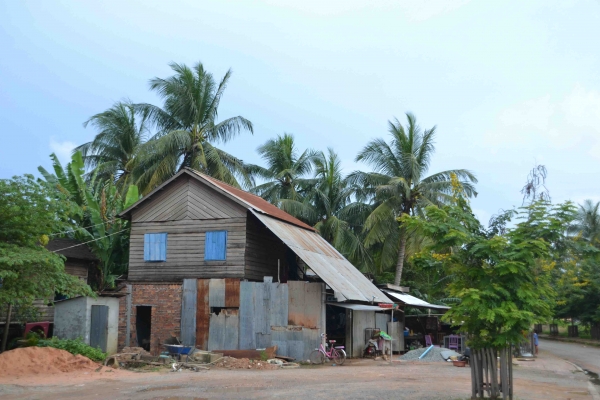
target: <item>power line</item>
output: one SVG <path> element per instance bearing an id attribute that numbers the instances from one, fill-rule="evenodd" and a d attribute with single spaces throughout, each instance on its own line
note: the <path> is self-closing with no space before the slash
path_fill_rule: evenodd
<path id="1" fill-rule="evenodd" d="M 74 228 L 72 229 L 60 232 L 48 234 L 47 236 L 51 236 L 63 234 L 71 232 L 82 229 L 85 229 L 97 226 L 102 225 L 106 223 L 110 223 L 116 221 L 116 217 L 115 219 L 108 221 L 104 222 L 89 226 L 83 227 Z"/>
<path id="2" fill-rule="evenodd" d="M 122 230 L 102 237 L 85 242 L 75 245 L 60 249 L 52 251 L 54 253 L 56 253 L 65 250 L 83 245 L 89 243 L 106 238 L 107 237 L 123 232 L 127 230 L 127 228 L 126 228 Z"/>

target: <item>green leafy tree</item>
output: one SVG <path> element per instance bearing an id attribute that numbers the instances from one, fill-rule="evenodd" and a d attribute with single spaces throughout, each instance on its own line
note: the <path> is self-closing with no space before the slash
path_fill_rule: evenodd
<path id="1" fill-rule="evenodd" d="M 600 201 L 595 203 L 591 200 L 587 199 L 583 204 L 579 206 L 575 222 L 571 227 L 571 232 L 579 235 L 593 245 L 600 248 Z"/>
<path id="2" fill-rule="evenodd" d="M 99 131 L 93 140 L 77 147 L 74 152 L 81 152 L 86 167 L 100 180 L 114 179 L 116 184 L 120 188 L 126 188 L 131 184 L 135 183 L 133 173 L 141 146 L 148 136 L 147 115 L 142 113 L 137 119 L 133 104 L 126 102 L 118 102 L 109 109 L 93 116 L 85 122 L 83 126 L 91 125 Z"/>
<path id="3" fill-rule="evenodd" d="M 10 325 L 10 317 L 13 307 L 31 306 L 36 299 L 53 300 L 56 291 L 69 296 L 92 294 L 89 286 L 65 272 L 63 257 L 47 250 L 44 246 L 48 243 L 48 235 L 66 229 L 68 216 L 73 211 L 66 196 L 57 196 L 49 191 L 45 186 L 35 181 L 32 176 L 26 175 L 8 180 L 0 180 L 0 276 L 1 280 L 0 295 L 0 304 L 8 305 L 6 327 Z M 1 350 L 5 350 L 8 329 L 5 328 Z"/>
<path id="4" fill-rule="evenodd" d="M 381 264 L 386 265 L 395 265 L 395 273 L 394 284 L 399 285 L 401 281 L 405 259 L 408 236 L 405 227 L 396 223 L 396 218 L 405 215 L 414 215 L 427 206 L 447 204 L 451 198 L 452 188 L 451 176 L 455 175 L 460 181 L 468 198 L 477 194 L 472 184 L 478 181 L 470 171 L 462 169 L 442 171 L 426 177 L 434 150 L 434 141 L 436 128 L 421 130 L 414 115 L 407 113 L 407 125 L 403 126 L 397 119 L 389 122 L 390 144 L 382 139 L 372 140 L 358 155 L 355 160 L 365 162 L 373 167 L 374 172 L 354 172 L 349 177 L 349 182 L 359 188 L 363 188 L 359 195 L 374 202 L 374 209 L 365 222 L 366 235 L 365 240 L 366 247 L 379 246 Z"/>
<path id="5" fill-rule="evenodd" d="M 139 199 L 138 191 L 135 185 L 128 186 L 125 197 L 123 196 L 112 179 L 105 181 L 97 181 L 94 175 L 88 181 L 84 180 L 84 165 L 81 153 L 77 152 L 72 156 L 72 160 L 64 169 L 54 154 L 51 155 L 55 174 L 51 174 L 40 166 L 39 170 L 51 187 L 55 189 L 53 194 L 59 198 L 64 196 L 79 208 L 79 212 L 73 214 L 71 219 L 74 229 L 69 230 L 67 235 L 87 244 L 100 261 L 98 278 L 96 284 L 98 292 L 114 285 L 114 280 L 118 275 L 126 273 L 128 264 L 129 248 L 129 234 L 130 226 L 128 221 L 117 218 L 118 214 Z"/>
<path id="6" fill-rule="evenodd" d="M 155 78 L 150 81 L 150 86 L 164 101 L 163 108 L 149 104 L 136 104 L 135 108 L 157 127 L 158 131 L 151 140 L 144 144 L 136 171 L 138 185 L 143 193 L 147 193 L 185 167 L 192 168 L 239 188 L 238 177 L 244 186 L 249 187 L 253 184 L 248 166 L 241 160 L 216 147 L 217 143 L 226 143 L 244 130 L 253 132 L 252 123 L 240 115 L 217 122 L 218 108 L 231 73 L 229 70 L 218 84 L 200 62 L 192 68 L 181 64 L 173 63 L 169 65 L 176 74 L 166 79 Z"/>
<path id="7" fill-rule="evenodd" d="M 308 184 L 307 177 L 312 170 L 312 162 L 317 154 L 309 149 L 305 150 L 300 154 L 295 145 L 293 135 L 285 134 L 269 140 L 257 149 L 258 153 L 266 163 L 268 167 L 253 166 L 253 171 L 257 177 L 267 181 L 255 187 L 251 190 L 266 200 L 295 215 L 296 211 L 293 206 L 286 209 L 286 200 L 293 200 L 301 203 L 304 198 L 303 194 Z"/>
<path id="8" fill-rule="evenodd" d="M 540 202 L 536 202 L 518 211 L 516 216 L 522 220 L 513 228 L 507 229 L 502 236 L 491 230 L 485 230 L 474 216 L 467 202 L 462 196 L 458 196 L 452 205 L 440 207 L 430 206 L 424 210 L 424 216 L 402 216 L 401 220 L 407 230 L 417 230 L 430 239 L 431 262 L 439 262 L 453 276 L 448 285 L 449 295 L 459 300 L 444 316 L 445 320 L 451 322 L 468 335 L 470 347 L 476 351 L 491 351 L 488 361 L 495 366 L 495 356 L 498 352 L 522 341 L 524 331 L 528 331 L 533 322 L 545 320 L 551 316 L 555 293 L 551 285 L 551 273 L 554 268 L 552 243 L 558 243 L 565 234 L 565 228 L 574 217 L 574 207 L 569 203 L 553 206 Z M 493 380 L 489 388 L 492 399 L 499 395 L 498 381 Z M 481 377 L 472 376 L 477 393 L 482 394 L 483 389 L 479 384 Z"/>
<path id="9" fill-rule="evenodd" d="M 360 235 L 364 218 L 371 209 L 368 205 L 355 200 L 356 188 L 343 176 L 340 159 L 333 149 L 329 148 L 327 153 L 320 152 L 313 159 L 315 174 L 305 196 L 312 208 L 312 212 L 308 214 L 312 224 L 320 234 L 324 238 L 343 254 L 356 264 L 371 270 L 372 260 L 364 245 Z"/>

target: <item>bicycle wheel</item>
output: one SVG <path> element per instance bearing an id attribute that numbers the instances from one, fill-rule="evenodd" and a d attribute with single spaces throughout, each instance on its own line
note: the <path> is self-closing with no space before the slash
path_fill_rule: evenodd
<path id="1" fill-rule="evenodd" d="M 319 350 L 314 350 L 314 351 L 310 353 L 309 360 L 311 364 L 321 364 L 324 362 L 325 358 L 325 357 L 321 351 Z"/>
<path id="2" fill-rule="evenodd" d="M 336 364 L 339 365 L 343 365 L 346 359 L 346 355 L 344 351 L 340 349 L 334 349 L 333 355 L 333 359 Z"/>

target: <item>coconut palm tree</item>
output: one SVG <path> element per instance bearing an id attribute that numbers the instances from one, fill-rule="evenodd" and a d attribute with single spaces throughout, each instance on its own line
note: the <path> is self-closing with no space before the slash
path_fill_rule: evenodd
<path id="1" fill-rule="evenodd" d="M 217 122 L 219 104 L 231 74 L 230 69 L 218 84 L 212 74 L 206 71 L 200 61 L 192 68 L 182 64 L 173 63 L 169 65 L 176 74 L 165 79 L 155 78 L 150 81 L 150 86 L 164 101 L 163 108 L 149 104 L 136 104 L 135 109 L 144 115 L 154 124 L 158 131 L 151 140 L 144 144 L 139 162 L 136 169 L 138 176 L 138 184 L 144 194 L 157 186 L 183 168 L 190 167 L 239 188 L 238 178 L 242 178 L 242 186 L 249 187 L 253 182 L 248 167 L 243 161 L 216 147 L 215 144 L 227 142 L 244 130 L 253 132 L 253 127 L 250 121 L 240 116 L 233 117 Z"/>
<path id="2" fill-rule="evenodd" d="M 402 225 L 398 226 L 397 218 L 405 214 L 413 214 L 427 205 L 439 205 L 452 200 L 452 175 L 459 179 L 466 197 L 477 196 L 473 184 L 478 181 L 471 172 L 463 169 L 449 170 L 426 176 L 434 150 L 435 127 L 424 131 L 420 128 L 413 113 L 406 113 L 407 125 L 403 126 L 397 118 L 389 122 L 389 129 L 391 140 L 389 144 L 384 139 L 373 139 L 358 155 L 355 160 L 365 162 L 373 167 L 373 172 L 353 172 L 349 177 L 349 182 L 360 188 L 358 195 L 370 199 L 374 202 L 374 209 L 365 222 L 366 237 L 364 242 L 367 247 L 377 245 L 381 247 L 381 262 L 385 265 L 396 265 L 394 284 L 399 285 L 401 280 L 408 234 Z"/>
<path id="3" fill-rule="evenodd" d="M 96 174 L 97 179 L 104 180 L 114 179 L 115 184 L 122 189 L 133 183 L 133 177 L 132 173 L 140 147 L 148 136 L 147 121 L 147 114 L 141 114 L 137 119 L 133 104 L 129 102 L 118 102 L 104 112 L 95 115 L 83 124 L 85 128 L 90 124 L 99 131 L 93 140 L 74 149 L 73 153 L 81 152 L 86 167 Z"/>
<path id="4" fill-rule="evenodd" d="M 256 150 L 266 163 L 268 167 L 253 166 L 252 170 L 255 175 L 267 181 L 253 188 L 252 191 L 272 203 L 285 210 L 290 203 L 285 200 L 303 201 L 302 191 L 307 187 L 306 175 L 312 171 L 312 162 L 316 154 L 313 150 L 307 149 L 300 154 L 295 145 L 293 135 L 284 134 L 274 139 L 269 140 Z M 289 212 L 294 213 L 294 207 L 290 207 Z"/>
<path id="5" fill-rule="evenodd" d="M 356 188 L 342 175 L 341 161 L 333 149 L 329 148 L 327 153 L 320 152 L 313 159 L 315 174 L 308 191 L 306 197 L 313 211 L 310 215 L 312 224 L 322 237 L 332 244 L 339 251 L 356 264 L 364 268 L 371 269 L 372 260 L 365 248 L 360 234 L 362 230 L 362 224 L 370 209 L 369 205 L 355 200 Z"/>
<path id="6" fill-rule="evenodd" d="M 600 201 L 595 203 L 589 199 L 579 206 L 577 216 L 572 229 L 574 233 L 579 234 L 593 245 L 597 246 L 600 245 Z"/>

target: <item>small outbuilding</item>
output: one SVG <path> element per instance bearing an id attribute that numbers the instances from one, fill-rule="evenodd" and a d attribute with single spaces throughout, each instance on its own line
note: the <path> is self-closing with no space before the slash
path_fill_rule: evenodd
<path id="1" fill-rule="evenodd" d="M 80 338 L 87 344 L 93 347 L 99 348 L 103 351 L 112 354 L 117 353 L 118 341 L 119 298 L 109 297 L 79 297 L 55 302 L 54 325 L 54 336 L 63 339 L 75 339 Z"/>

